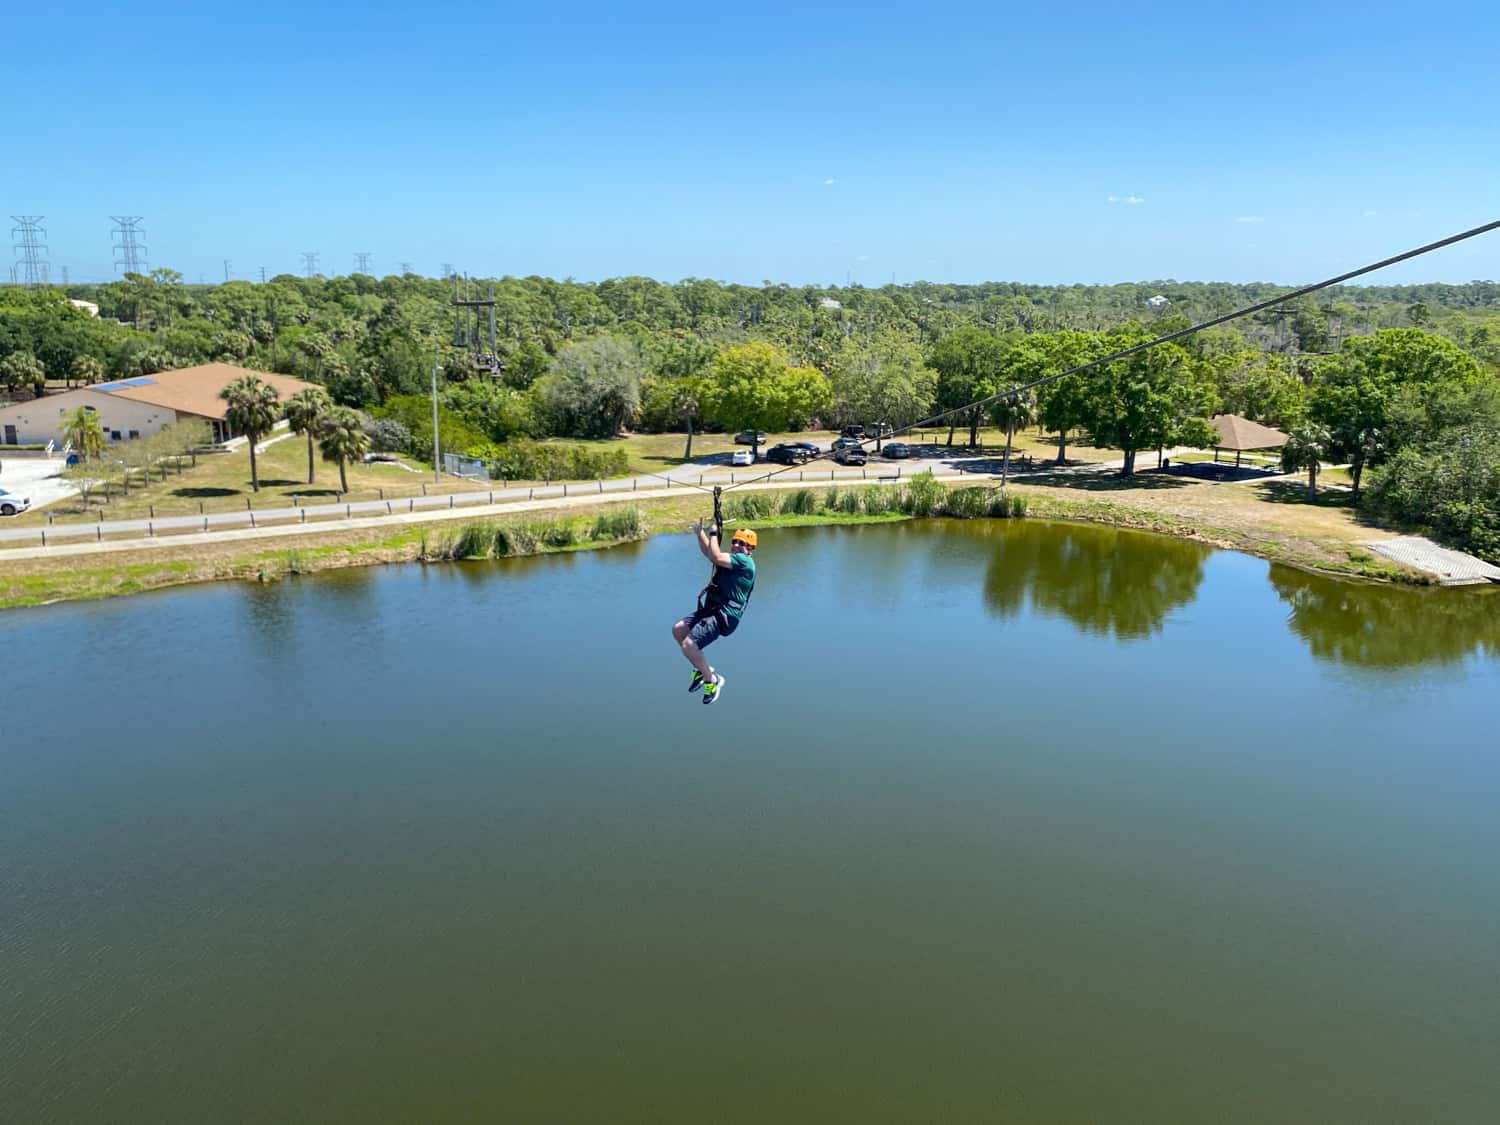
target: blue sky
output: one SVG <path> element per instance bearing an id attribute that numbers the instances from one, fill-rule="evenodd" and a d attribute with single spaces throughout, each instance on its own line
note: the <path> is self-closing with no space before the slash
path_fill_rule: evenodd
<path id="1" fill-rule="evenodd" d="M 1465 0 L 1433 6 L 1308 2 L 1291 5 L 1139 4 L 572 4 L 169 4 L 146 0 L 128 5 L 34 4 L 8 14 L 6 142 L 0 176 L 2 214 L 45 214 L 53 276 L 111 277 L 110 214 L 144 215 L 150 263 L 216 281 L 228 257 L 238 278 L 299 271 L 301 250 L 318 251 L 324 273 L 351 271 L 354 251 L 370 251 L 374 273 L 413 268 L 592 279 L 629 274 L 806 283 L 1012 280 L 1055 284 L 1157 279 L 1304 282 L 1500 217 L 1500 5 Z M 1500 277 L 1500 233 L 1373 276 L 1371 283 Z"/>

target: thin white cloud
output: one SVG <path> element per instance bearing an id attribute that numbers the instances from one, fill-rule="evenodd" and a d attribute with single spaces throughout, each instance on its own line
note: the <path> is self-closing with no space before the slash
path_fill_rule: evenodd
<path id="1" fill-rule="evenodd" d="M 1234 219 L 1235 223 L 1259 223 L 1265 221 L 1263 216 L 1241 216 Z"/>
<path id="2" fill-rule="evenodd" d="M 1378 211 L 1371 209 L 1362 211 L 1362 217 L 1367 218 L 1371 218 L 1376 217 Z"/>
<path id="3" fill-rule="evenodd" d="M 837 181 L 833 178 L 828 178 L 823 181 L 823 185 L 826 186 L 834 185 Z"/>
<path id="4" fill-rule="evenodd" d="M 867 262 L 871 260 L 870 255 L 866 254 L 858 255 L 856 260 L 860 262 Z"/>
<path id="5" fill-rule="evenodd" d="M 1133 195 L 1123 196 L 1111 195 L 1107 197 L 1107 202 L 1112 205 L 1122 203 L 1128 205 L 1136 205 L 1144 203 L 1145 199 L 1137 195 Z"/>

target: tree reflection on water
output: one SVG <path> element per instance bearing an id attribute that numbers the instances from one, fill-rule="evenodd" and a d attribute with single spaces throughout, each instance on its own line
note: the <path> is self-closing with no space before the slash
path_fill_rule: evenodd
<path id="1" fill-rule="evenodd" d="M 997 616 L 1016 616 L 1028 604 L 1039 612 L 1061 615 L 1085 631 L 1132 639 L 1148 637 L 1160 629 L 1169 613 L 1195 600 L 1210 549 L 1199 544 L 1117 529 L 1027 521 L 1017 523 L 995 542 L 985 578 L 985 603 Z"/>
<path id="2" fill-rule="evenodd" d="M 1394 668 L 1433 662 L 1457 662 L 1476 652 L 1500 656 L 1500 592 L 1492 589 L 1418 589 L 1372 585 L 1341 581 L 1280 566 L 1272 566 L 1269 577 L 1279 597 L 1291 607 L 1289 625 L 1318 659 L 1369 667 Z"/>

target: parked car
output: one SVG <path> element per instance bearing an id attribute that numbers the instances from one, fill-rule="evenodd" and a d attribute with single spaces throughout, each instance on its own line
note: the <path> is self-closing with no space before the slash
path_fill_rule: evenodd
<path id="1" fill-rule="evenodd" d="M 788 465 L 802 464 L 811 459 L 813 455 L 806 447 L 809 443 L 783 443 L 775 446 L 766 452 L 765 457 L 767 461 Z"/>
<path id="2" fill-rule="evenodd" d="M 751 450 L 737 450 L 732 453 L 731 461 L 731 465 L 736 466 L 749 466 L 754 464 L 754 456 Z"/>
<path id="3" fill-rule="evenodd" d="M 889 459 L 906 459 L 912 456 L 913 452 L 910 446 L 901 442 L 890 442 L 885 445 L 882 451 L 882 457 Z"/>
<path id="4" fill-rule="evenodd" d="M 864 450 L 856 444 L 837 449 L 833 457 L 838 463 L 846 465 L 865 465 L 868 459 Z"/>
<path id="5" fill-rule="evenodd" d="M 757 433 L 750 431 L 743 431 L 736 434 L 733 440 L 735 444 L 751 445 L 764 444 L 768 441 L 768 435 L 763 432 Z"/>
<path id="6" fill-rule="evenodd" d="M 822 451 L 820 447 L 815 443 L 803 441 L 788 443 L 805 450 L 809 459 L 818 456 Z"/>
<path id="7" fill-rule="evenodd" d="M 865 427 L 861 425 L 852 425 L 844 428 L 842 432 L 842 436 L 848 438 L 863 438 L 865 435 Z"/>
<path id="8" fill-rule="evenodd" d="M 893 425 L 879 421 L 866 428 L 865 436 L 883 438 L 890 436 L 894 431 Z"/>
<path id="9" fill-rule="evenodd" d="M 847 448 L 861 448 L 861 441 L 853 437 L 846 436 L 838 438 L 834 441 L 831 447 L 832 451 L 836 454 L 840 451 Z"/>
<path id="10" fill-rule="evenodd" d="M 30 497 L 23 497 L 16 493 L 0 488 L 0 515 L 9 516 L 14 516 L 29 509 L 31 505 Z"/>

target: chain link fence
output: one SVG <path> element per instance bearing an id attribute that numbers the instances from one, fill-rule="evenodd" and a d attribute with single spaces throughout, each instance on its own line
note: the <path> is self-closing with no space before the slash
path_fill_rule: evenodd
<path id="1" fill-rule="evenodd" d="M 483 460 L 450 453 L 443 453 L 444 471 L 449 474 L 476 481 L 488 482 L 491 478 L 487 464 Z"/>

